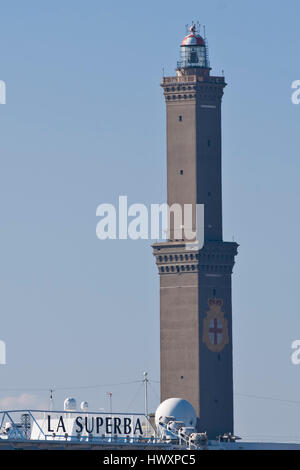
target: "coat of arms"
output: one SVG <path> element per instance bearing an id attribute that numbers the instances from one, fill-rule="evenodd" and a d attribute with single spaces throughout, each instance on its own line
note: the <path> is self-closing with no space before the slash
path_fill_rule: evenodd
<path id="1" fill-rule="evenodd" d="M 228 328 L 228 322 L 224 315 L 221 309 L 223 304 L 223 299 L 208 299 L 209 310 L 206 312 L 207 314 L 203 321 L 203 341 L 210 350 L 214 352 L 219 352 L 229 343 Z"/>

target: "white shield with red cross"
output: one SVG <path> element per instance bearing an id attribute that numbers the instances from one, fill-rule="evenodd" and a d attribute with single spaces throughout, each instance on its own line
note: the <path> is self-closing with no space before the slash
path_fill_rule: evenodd
<path id="1" fill-rule="evenodd" d="M 219 352 L 229 343 L 228 330 L 228 322 L 224 315 L 225 315 L 221 308 L 223 304 L 223 299 L 209 299 L 208 302 L 209 307 L 209 311 L 206 312 L 206 316 L 203 321 L 203 341 L 210 350 L 214 352 Z"/>

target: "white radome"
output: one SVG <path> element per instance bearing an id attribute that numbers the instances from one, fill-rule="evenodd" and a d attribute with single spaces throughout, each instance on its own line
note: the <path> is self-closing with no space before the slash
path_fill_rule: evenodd
<path id="1" fill-rule="evenodd" d="M 77 404 L 76 403 L 76 399 L 71 397 L 69 397 L 65 399 L 64 404 L 64 410 L 67 411 L 76 411 Z"/>
<path id="2" fill-rule="evenodd" d="M 187 401 L 183 399 L 179 398 L 169 398 L 161 403 L 158 407 L 155 413 L 155 423 L 157 428 L 159 426 L 159 422 L 161 418 L 168 417 L 174 417 L 175 421 L 179 421 L 183 422 L 185 427 L 195 427 L 197 418 L 195 410 L 191 404 Z"/>
<path id="3" fill-rule="evenodd" d="M 80 407 L 82 411 L 87 411 L 88 409 L 88 403 L 87 401 L 83 401 L 82 403 L 81 401 Z"/>

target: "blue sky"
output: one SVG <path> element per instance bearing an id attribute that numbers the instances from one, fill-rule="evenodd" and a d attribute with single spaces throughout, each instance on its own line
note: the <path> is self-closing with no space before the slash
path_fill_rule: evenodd
<path id="1" fill-rule="evenodd" d="M 240 246 L 233 277 L 235 427 L 238 434 L 255 438 L 300 438 L 298 423 L 300 408 L 300 367 L 291 364 L 291 342 L 300 338 L 299 293 L 299 145 L 300 107 L 291 103 L 291 82 L 300 78 L 299 61 L 299 2 L 218 0 L 180 2 L 176 0 L 161 2 L 39 1 L 12 1 L 1 5 L 0 52 L 0 78 L 7 84 L 7 105 L 0 105 L 1 199 L 0 336 L 7 344 L 7 366 L 0 366 L 0 404 L 42 404 L 48 400 L 47 388 L 56 388 L 55 405 L 60 408 L 65 395 L 88 400 L 92 409 L 108 408 L 106 392 L 112 390 L 114 409 L 138 411 L 143 410 L 143 394 L 140 384 L 81 389 L 72 387 L 142 380 L 144 369 L 154 381 L 159 381 L 159 316 L 158 277 L 149 241 L 101 241 L 96 238 L 96 208 L 101 202 L 116 203 L 119 195 L 128 195 L 128 202 L 159 203 L 166 199 L 165 128 L 165 108 L 160 82 L 163 68 L 166 74 L 173 74 L 186 24 L 198 20 L 206 25 L 213 74 L 218 75 L 224 69 L 227 83 L 223 103 L 223 174 L 224 240 L 232 240 L 233 235 Z M 152 410 L 158 405 L 159 385 L 154 382 L 149 389 Z M 295 403 L 257 398 L 253 396 L 299 401 Z"/>

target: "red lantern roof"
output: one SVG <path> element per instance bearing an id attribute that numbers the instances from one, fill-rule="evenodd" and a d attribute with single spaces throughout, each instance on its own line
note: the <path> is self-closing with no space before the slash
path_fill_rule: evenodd
<path id="1" fill-rule="evenodd" d="M 196 45 L 205 46 L 205 44 L 204 40 L 200 35 L 196 34 L 196 29 L 195 25 L 194 25 L 190 27 L 190 31 L 191 33 L 184 38 L 181 44 L 181 46 L 191 46 Z"/>

